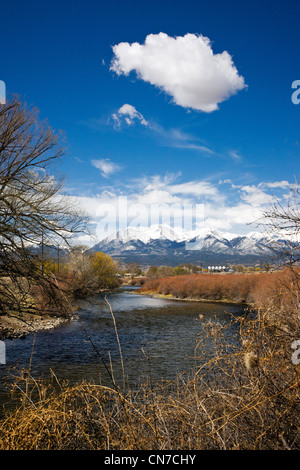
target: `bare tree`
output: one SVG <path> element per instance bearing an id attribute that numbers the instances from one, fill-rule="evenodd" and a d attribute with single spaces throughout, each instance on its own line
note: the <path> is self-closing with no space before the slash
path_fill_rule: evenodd
<path id="1" fill-rule="evenodd" d="M 300 189 L 298 184 L 296 183 L 291 192 L 289 199 L 284 203 L 279 200 L 276 200 L 273 205 L 264 212 L 263 216 L 262 223 L 271 241 L 277 257 L 277 263 L 281 263 L 287 265 L 298 265 L 300 261 Z"/>
<path id="2" fill-rule="evenodd" d="M 43 300 L 47 299 L 47 306 L 54 303 L 59 308 L 62 301 L 52 275 L 44 272 L 42 257 L 34 254 L 33 247 L 49 244 L 60 245 L 68 245 L 75 234 L 83 231 L 86 220 L 85 216 L 70 206 L 62 191 L 63 183 L 61 178 L 53 175 L 52 163 L 56 162 L 64 153 L 60 143 L 61 135 L 57 134 L 44 122 L 39 122 L 37 109 L 28 109 L 18 98 L 14 98 L 5 105 L 0 108 L 0 313 L 25 309 L 35 310 L 34 303 L 29 301 L 33 286 L 42 293 Z"/>

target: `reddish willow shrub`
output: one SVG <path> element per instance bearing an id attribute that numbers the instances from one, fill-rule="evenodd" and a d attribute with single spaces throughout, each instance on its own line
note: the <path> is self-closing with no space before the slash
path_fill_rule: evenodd
<path id="1" fill-rule="evenodd" d="M 265 306 L 271 302 L 275 306 L 279 307 L 293 305 L 298 301 L 298 296 L 300 280 L 299 270 L 295 268 L 291 269 L 284 269 L 285 270 L 270 273 L 206 274 L 194 274 L 174 276 L 166 278 L 162 278 L 146 281 L 144 285 L 139 291 L 141 293 L 151 293 L 156 294 L 171 295 L 176 298 L 183 299 L 189 298 L 194 299 L 217 300 L 240 302 Z"/>

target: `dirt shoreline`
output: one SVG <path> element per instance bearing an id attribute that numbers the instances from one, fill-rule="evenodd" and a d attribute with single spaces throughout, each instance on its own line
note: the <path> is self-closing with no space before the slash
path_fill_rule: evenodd
<path id="1" fill-rule="evenodd" d="M 24 313 L 18 316 L 17 313 L 0 316 L 0 340 L 7 339 L 17 339 L 22 338 L 40 331 L 53 329 L 63 324 L 71 321 L 75 318 L 78 307 L 77 301 L 76 299 L 71 302 L 69 314 L 67 316 L 57 315 L 41 315 Z M 95 294 L 104 294 L 110 292 L 112 289 L 101 289 Z"/>
<path id="2" fill-rule="evenodd" d="M 27 314 L 22 316 L 22 319 L 17 317 L 17 315 L 5 315 L 0 317 L 0 340 L 9 339 L 17 339 L 24 338 L 29 335 L 39 331 L 48 330 L 55 328 L 63 324 L 72 320 L 72 316 L 68 317 L 54 316 L 47 316 L 33 315 Z"/>
<path id="3" fill-rule="evenodd" d="M 243 302 L 226 299 L 210 299 L 188 298 L 180 298 L 176 297 L 171 294 L 161 294 L 151 291 L 145 291 L 143 292 L 135 291 L 132 293 L 140 295 L 146 295 L 155 298 L 159 298 L 169 300 L 194 302 L 207 303 L 216 303 L 231 304 L 245 306 L 250 306 L 250 305 Z"/>

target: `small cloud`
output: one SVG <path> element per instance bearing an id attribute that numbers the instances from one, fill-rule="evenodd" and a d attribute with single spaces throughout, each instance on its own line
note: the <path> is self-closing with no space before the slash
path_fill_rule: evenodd
<path id="1" fill-rule="evenodd" d="M 218 155 L 214 151 L 204 144 L 202 140 L 188 133 L 183 132 L 179 129 L 174 128 L 166 129 L 156 123 L 152 121 L 149 127 L 157 136 L 159 136 L 164 144 L 174 148 L 191 150 L 212 155 Z"/>
<path id="2" fill-rule="evenodd" d="M 126 125 L 131 126 L 138 122 L 149 129 L 152 133 L 160 138 L 164 144 L 175 148 L 191 150 L 212 155 L 216 155 L 216 153 L 203 143 L 199 138 L 187 133 L 183 132 L 179 129 L 176 128 L 166 129 L 152 120 L 151 122 L 147 121 L 141 113 L 133 106 L 129 104 L 125 104 L 118 109 L 119 110 L 111 115 L 114 122 L 114 126 L 117 130 L 125 123 Z"/>
<path id="3" fill-rule="evenodd" d="M 223 179 L 225 180 L 220 180 L 218 184 L 232 184 L 232 180 L 230 179 Z"/>
<path id="4" fill-rule="evenodd" d="M 243 77 L 239 75 L 230 54 L 226 51 L 217 54 L 213 52 L 210 39 L 201 35 L 191 34 L 175 37 L 171 37 L 161 32 L 157 34 L 149 34 L 146 38 L 144 44 L 123 42 L 112 47 L 114 56 L 109 69 L 117 74 L 127 76 L 134 70 L 138 78 L 155 86 L 173 98 L 174 103 L 187 109 L 192 109 L 208 113 L 217 110 L 219 104 L 246 87 Z"/>
<path id="5" fill-rule="evenodd" d="M 135 180 L 135 184 L 140 188 L 142 188 L 147 191 L 158 190 L 164 190 L 168 186 L 175 181 L 183 174 L 180 170 L 179 172 L 175 173 L 169 173 L 164 176 L 163 177 L 157 174 L 154 175 L 150 177 L 145 177 L 138 179 Z"/>
<path id="6" fill-rule="evenodd" d="M 148 123 L 145 119 L 143 115 L 139 112 L 137 110 L 135 107 L 129 104 L 125 104 L 121 107 L 120 107 L 118 111 L 112 115 L 112 117 L 117 127 L 120 127 L 123 121 L 125 121 L 127 125 L 131 126 L 132 125 L 137 121 L 141 123 L 143 125 L 148 127 Z"/>
<path id="7" fill-rule="evenodd" d="M 241 187 L 242 194 L 241 197 L 242 199 L 252 206 L 257 207 L 274 202 L 274 200 L 272 196 L 266 193 L 257 187 L 253 185 L 252 186 L 248 185 Z"/>
<path id="8" fill-rule="evenodd" d="M 290 183 L 288 181 L 284 180 L 280 181 L 265 183 L 260 184 L 269 188 L 278 188 L 285 189 L 290 187 Z"/>
<path id="9" fill-rule="evenodd" d="M 138 202 L 141 204 L 170 204 L 180 202 L 180 200 L 178 197 L 174 196 L 167 190 L 164 190 L 154 189 L 149 191 L 145 191 L 145 193 L 138 196 Z"/>
<path id="10" fill-rule="evenodd" d="M 202 153 L 206 153 L 212 155 L 216 155 L 216 153 L 212 150 L 206 146 L 193 143 L 190 143 L 186 142 L 188 143 L 182 143 L 174 144 L 174 147 L 184 149 L 190 150 L 194 150 Z"/>
<path id="11" fill-rule="evenodd" d="M 101 171 L 102 176 L 106 178 L 110 177 L 112 174 L 120 170 L 121 168 L 120 166 L 112 162 L 108 159 L 99 159 L 97 160 L 91 160 L 92 165 Z"/>
<path id="12" fill-rule="evenodd" d="M 177 184 L 171 185 L 170 184 L 169 188 L 172 194 L 191 195 L 199 197 L 204 196 L 209 196 L 213 197 L 217 196 L 217 188 L 210 183 L 205 181 L 191 181 L 189 182 Z"/>
<path id="13" fill-rule="evenodd" d="M 236 161 L 240 161 L 241 159 L 241 157 L 237 151 L 233 151 L 233 150 L 229 152 L 229 156 L 234 160 Z"/>

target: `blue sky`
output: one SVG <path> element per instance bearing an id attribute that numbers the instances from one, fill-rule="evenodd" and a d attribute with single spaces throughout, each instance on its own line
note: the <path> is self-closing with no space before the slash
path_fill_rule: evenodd
<path id="1" fill-rule="evenodd" d="M 65 175 L 66 192 L 88 210 L 97 227 L 100 205 L 104 202 L 115 207 L 120 196 L 127 197 L 129 204 L 177 203 L 204 204 L 206 226 L 222 230 L 243 233 L 255 230 L 249 223 L 256 219 L 275 195 L 285 202 L 298 175 L 300 114 L 300 107 L 292 103 L 292 82 L 300 78 L 299 46 L 300 42 L 299 18 L 300 4 L 294 0 L 276 1 L 267 0 L 155 1 L 148 2 L 132 1 L 14 1 L 0 3 L 1 20 L 0 79 L 5 82 L 8 95 L 17 93 L 27 102 L 36 106 L 54 129 L 62 129 L 66 137 L 67 153 L 58 168 Z"/>

